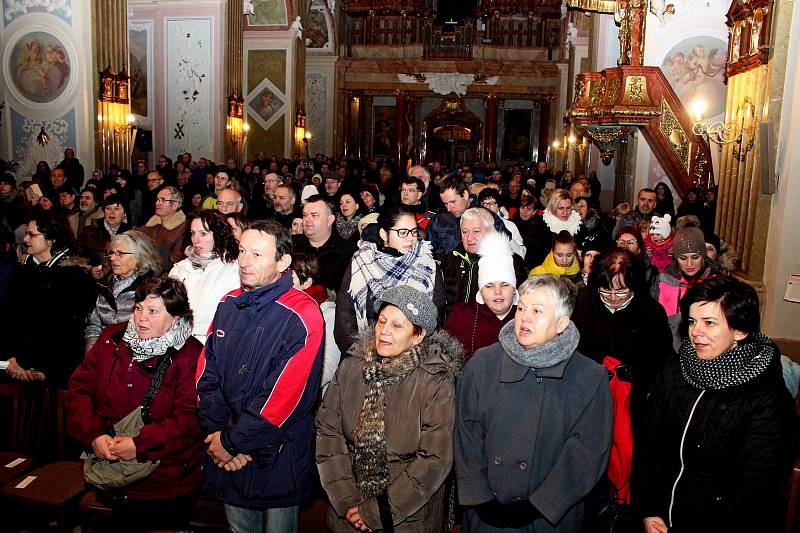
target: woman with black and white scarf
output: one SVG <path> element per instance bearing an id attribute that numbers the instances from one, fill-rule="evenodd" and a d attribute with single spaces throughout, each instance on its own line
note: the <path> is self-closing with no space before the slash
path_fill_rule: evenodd
<path id="1" fill-rule="evenodd" d="M 734 279 L 716 278 L 691 287 L 680 302 L 686 337 L 676 357 L 668 361 L 657 379 L 650 396 L 651 410 L 644 436 L 634 449 L 633 503 L 640 511 L 647 533 L 695 531 L 750 531 L 769 532 L 782 530 L 784 513 L 783 491 L 795 454 L 795 419 L 792 399 L 783 382 L 779 350 L 759 329 L 758 296 L 752 287 Z"/>
<path id="2" fill-rule="evenodd" d="M 364 234 L 371 234 L 376 242 L 364 241 L 354 255 L 348 268 L 344 273 L 342 284 L 337 296 L 336 314 L 334 332 L 336 343 L 342 353 L 347 353 L 356 338 L 369 329 L 369 324 L 377 318 L 377 314 L 373 309 L 373 304 L 386 290 L 398 285 L 407 285 L 429 296 L 438 310 L 439 326 L 444 322 L 445 289 L 441 271 L 434 260 L 430 243 L 423 239 L 423 231 L 419 226 L 414 212 L 401 207 L 393 207 L 381 213 L 377 225 L 379 229 L 375 230 L 374 226 L 365 228 Z"/>

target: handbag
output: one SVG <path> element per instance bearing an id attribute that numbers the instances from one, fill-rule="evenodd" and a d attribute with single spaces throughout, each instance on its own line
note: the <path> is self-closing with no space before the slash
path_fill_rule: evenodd
<path id="1" fill-rule="evenodd" d="M 129 485 L 150 475 L 160 465 L 160 460 L 150 461 L 124 460 L 109 460 L 100 458 L 90 452 L 84 452 L 81 456 L 84 461 L 84 477 L 87 482 L 103 490 L 117 489 Z M 153 377 L 141 404 L 134 409 L 122 419 L 113 425 L 112 436 L 137 436 L 143 427 L 150 422 L 150 405 L 172 360 L 172 353 L 175 348 L 170 348 L 159 360 Z"/>

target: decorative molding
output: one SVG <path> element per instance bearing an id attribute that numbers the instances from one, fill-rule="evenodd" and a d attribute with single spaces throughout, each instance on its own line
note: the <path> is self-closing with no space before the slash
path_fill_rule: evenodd
<path id="1" fill-rule="evenodd" d="M 404 83 L 426 83 L 434 93 L 446 96 L 453 93 L 459 96 L 466 95 L 469 84 L 476 83 L 490 85 L 496 85 L 499 80 L 498 76 L 487 77 L 483 75 L 455 73 L 435 73 L 407 74 L 397 73 L 398 80 Z"/>
<path id="2" fill-rule="evenodd" d="M 73 14 L 72 5 L 72 0 L 3 0 L 3 20 L 6 27 L 12 22 L 18 18 L 31 13 L 47 13 L 56 16 L 61 19 L 69 25 L 72 25 L 72 18 Z"/>

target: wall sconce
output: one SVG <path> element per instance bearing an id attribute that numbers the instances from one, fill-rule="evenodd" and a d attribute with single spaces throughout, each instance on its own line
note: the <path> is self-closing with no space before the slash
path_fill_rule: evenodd
<path id="1" fill-rule="evenodd" d="M 304 136 L 303 139 L 304 147 L 307 160 L 309 159 L 309 143 L 312 136 L 311 132 L 307 131 Z"/>
<path id="2" fill-rule="evenodd" d="M 305 137 L 306 117 L 306 113 L 302 110 L 298 110 L 295 116 L 294 128 L 295 140 L 295 145 L 298 146 L 303 142 L 307 142 Z"/>
<path id="3" fill-rule="evenodd" d="M 99 112 L 97 116 L 100 130 L 113 133 L 115 135 L 127 135 L 136 129 L 136 118 L 130 113 L 129 96 L 129 76 L 123 67 L 116 75 L 109 66 L 99 73 L 99 102 L 98 106 Z"/>
<path id="4" fill-rule="evenodd" d="M 737 108 L 732 120 L 726 122 L 718 121 L 704 120 L 703 115 L 706 109 L 706 103 L 700 99 L 695 101 L 689 106 L 694 119 L 692 129 L 693 133 L 704 138 L 709 144 L 713 142 L 721 148 L 724 145 L 735 143 L 739 144 L 737 157 L 738 161 L 744 161 L 750 150 L 754 147 L 756 119 L 756 109 L 750 97 L 745 97 L 743 101 Z"/>
<path id="5" fill-rule="evenodd" d="M 244 98 L 233 91 L 228 100 L 226 127 L 231 144 L 236 145 L 243 143 L 250 129 L 249 124 L 243 121 Z"/>

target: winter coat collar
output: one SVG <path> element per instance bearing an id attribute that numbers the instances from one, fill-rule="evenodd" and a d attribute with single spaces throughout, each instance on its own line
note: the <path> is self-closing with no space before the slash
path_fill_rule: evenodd
<path id="1" fill-rule="evenodd" d="M 500 383 L 510 383 L 519 382 L 523 380 L 529 371 L 535 372 L 536 377 L 543 378 L 562 379 L 569 362 L 574 358 L 574 353 L 567 359 L 551 367 L 539 369 L 534 369 L 519 364 L 514 361 L 503 352 L 500 373 Z"/>
<path id="2" fill-rule="evenodd" d="M 463 355 L 463 347 L 459 341 L 443 331 L 438 330 L 424 341 L 428 355 L 420 364 L 419 368 L 432 375 L 438 374 L 444 371 L 450 375 L 455 376 L 459 374 L 464 364 Z M 365 350 L 374 345 L 373 331 L 371 327 L 360 332 L 356 340 L 351 346 L 347 353 L 353 357 L 364 358 Z"/>
<path id="3" fill-rule="evenodd" d="M 251 306 L 255 307 L 256 311 L 259 311 L 279 298 L 293 287 L 291 271 L 287 270 L 274 282 L 261 288 L 250 290 L 244 290 L 241 295 L 237 296 L 235 300 L 236 307 L 241 310 Z"/>
<path id="4" fill-rule="evenodd" d="M 147 222 L 144 226 L 149 227 L 153 227 L 158 225 L 162 225 L 168 231 L 174 230 L 186 221 L 186 215 L 180 210 L 168 217 L 164 218 L 154 214 Z"/>

